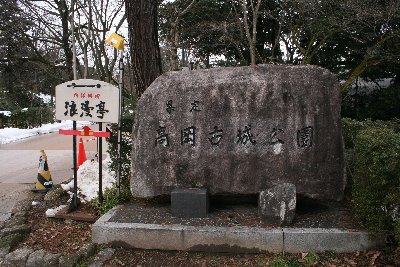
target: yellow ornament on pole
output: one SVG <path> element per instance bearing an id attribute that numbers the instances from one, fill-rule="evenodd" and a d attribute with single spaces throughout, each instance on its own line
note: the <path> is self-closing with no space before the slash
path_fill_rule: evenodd
<path id="1" fill-rule="evenodd" d="M 118 50 L 120 55 L 119 64 L 119 82 L 118 80 L 119 88 L 119 110 L 118 119 L 119 117 L 118 124 L 118 141 L 117 152 L 118 156 L 117 179 L 116 183 L 118 196 L 120 193 L 120 184 L 121 162 L 121 144 L 122 136 L 121 132 L 122 120 L 122 106 L 123 100 L 122 96 L 123 86 L 124 65 L 123 61 L 124 53 L 124 38 L 115 33 L 113 33 L 104 41 L 111 45 Z M 99 188 L 99 192 L 101 192 L 101 185 Z"/>
<path id="2" fill-rule="evenodd" d="M 111 45 L 115 48 L 119 50 L 123 50 L 124 48 L 124 38 L 115 33 L 113 33 L 104 41 L 107 43 Z"/>

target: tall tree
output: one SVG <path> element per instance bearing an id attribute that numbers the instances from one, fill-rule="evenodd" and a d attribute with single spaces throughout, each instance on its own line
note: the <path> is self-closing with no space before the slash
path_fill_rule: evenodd
<path id="1" fill-rule="evenodd" d="M 256 65 L 256 60 L 257 52 L 256 48 L 257 42 L 257 23 L 259 16 L 260 5 L 262 1 L 258 0 L 254 3 L 254 1 L 241 0 L 241 10 L 243 15 L 242 22 L 243 20 L 243 25 L 248 43 L 250 53 L 251 65 Z M 249 18 L 249 11 L 248 4 L 251 9 L 252 19 Z"/>
<path id="2" fill-rule="evenodd" d="M 0 2 L 0 21 L 3 21 L 0 25 L 0 109 L 11 110 L 32 106 L 34 102 L 38 102 L 33 93 L 37 93 L 37 82 L 41 75 L 36 65 L 32 63 L 32 51 L 28 45 L 29 41 L 24 33 L 30 30 L 32 24 L 26 17 L 15 1 L 11 0 L 5 0 Z"/>
<path id="3" fill-rule="evenodd" d="M 193 7 L 199 0 L 180 0 L 172 2 L 167 2 L 161 5 L 161 14 L 160 18 L 162 27 L 163 25 L 166 29 L 166 33 L 165 40 L 167 47 L 167 69 L 172 71 L 179 70 L 178 57 L 178 47 L 181 42 L 180 38 L 181 34 L 182 23 L 182 19 Z"/>
<path id="4" fill-rule="evenodd" d="M 158 25 L 157 21 L 158 9 L 158 0 L 125 0 L 126 11 L 129 30 L 129 39 L 131 58 L 131 65 L 133 77 L 133 84 L 136 89 L 137 96 L 140 97 L 146 89 L 161 73 L 161 59 L 158 38 Z"/>
<path id="5" fill-rule="evenodd" d="M 78 0 L 77 5 L 77 24 L 76 39 L 79 45 L 80 53 L 82 53 L 83 59 L 83 72 L 82 77 L 88 78 L 90 74 L 89 71 L 89 61 L 91 58 L 96 73 L 100 79 L 109 82 L 113 80 L 113 74 L 118 57 L 117 50 L 113 49 L 107 49 L 108 45 L 105 45 L 105 39 L 110 31 L 120 32 L 119 31 L 126 19 L 126 15 L 121 15 L 124 5 L 124 1 L 122 0 L 107 1 L 99 0 L 88 0 L 83 2 Z"/>
<path id="6" fill-rule="evenodd" d="M 57 64 L 61 65 L 67 75 L 66 79 L 73 79 L 73 54 L 70 39 L 71 35 L 70 24 L 70 17 L 72 9 L 75 5 L 76 0 L 41 0 L 35 1 L 23 0 L 19 0 L 20 4 L 25 11 L 26 16 L 40 29 L 40 34 L 34 35 L 29 32 L 27 34 L 33 42 L 38 42 L 55 46 L 61 50 Z M 41 51 L 37 51 L 39 55 Z"/>
<path id="7" fill-rule="evenodd" d="M 185 48 L 185 52 L 193 58 L 203 61 L 207 68 L 209 64 L 209 60 L 212 55 L 223 55 L 227 61 L 245 61 L 242 51 L 245 38 L 243 28 L 237 24 L 238 20 L 234 15 L 236 14 L 232 10 L 232 6 L 228 1 L 216 0 L 200 0 L 191 9 L 180 17 L 179 36 L 180 46 Z M 162 27 L 161 32 L 166 31 Z M 165 27 L 169 25 L 161 25 Z"/>

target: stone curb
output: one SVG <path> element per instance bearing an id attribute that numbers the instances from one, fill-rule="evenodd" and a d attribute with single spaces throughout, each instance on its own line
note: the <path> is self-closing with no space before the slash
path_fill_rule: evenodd
<path id="1" fill-rule="evenodd" d="M 115 249 L 111 248 L 107 248 L 98 252 L 93 261 L 89 266 L 90 267 L 100 267 L 104 265 L 104 263 L 112 258 L 115 252 Z"/>
<path id="2" fill-rule="evenodd" d="M 51 253 L 44 250 L 37 250 L 35 251 L 29 248 L 23 248 L 10 252 L 19 242 L 25 235 L 29 234 L 31 229 L 26 223 L 26 213 L 30 210 L 32 201 L 37 199 L 35 197 L 31 197 L 21 201 L 16 204 L 12 212 L 11 217 L 0 226 L 0 266 L 4 267 L 9 266 L 50 266 L 71 267 L 76 265 L 81 259 L 90 257 L 94 254 L 96 246 L 91 243 L 86 244 L 74 255 L 63 256 L 58 254 Z"/>
<path id="3" fill-rule="evenodd" d="M 268 229 L 252 227 L 198 227 L 190 226 L 109 222 L 119 207 L 114 208 L 100 218 L 92 227 L 92 242 L 96 244 L 123 243 L 131 247 L 147 249 L 204 251 L 217 252 L 255 253 L 260 252 L 271 252 L 278 253 L 283 252 L 296 253 L 312 251 L 317 252 L 329 251 L 340 252 L 353 252 L 376 248 L 384 245 L 384 238 L 380 237 L 373 240 L 369 238 L 368 233 L 361 231 L 354 231 L 339 229 L 311 228 L 272 228 Z"/>
<path id="4" fill-rule="evenodd" d="M 18 202 L 13 209 L 10 217 L 5 221 L 0 230 L 0 260 L 6 257 L 9 252 L 24 238 L 24 236 L 30 233 L 30 227 L 26 223 L 26 215 L 29 210 L 31 206 L 31 199 L 25 199 Z"/>
<path id="5" fill-rule="evenodd" d="M 73 255 L 63 256 L 59 254 L 55 254 L 44 250 L 37 250 L 35 251 L 29 248 L 21 248 L 9 253 L 5 256 L 3 261 L 0 260 L 0 266 L 5 267 L 23 266 L 30 267 L 42 266 L 67 267 L 72 267 L 76 265 L 81 259 L 89 257 L 94 254 L 95 248 L 94 244 L 87 244 L 80 249 L 77 254 Z"/>

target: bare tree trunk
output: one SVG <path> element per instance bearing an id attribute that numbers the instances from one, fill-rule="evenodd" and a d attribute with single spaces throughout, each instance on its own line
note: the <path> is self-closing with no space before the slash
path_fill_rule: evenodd
<path id="1" fill-rule="evenodd" d="M 259 14 L 259 10 L 261 2 L 261 0 L 257 0 L 256 5 L 255 7 L 253 1 L 250 1 L 251 5 L 252 13 L 252 24 L 250 29 L 248 14 L 247 4 L 247 0 L 242 0 L 241 7 L 242 5 L 243 20 L 243 24 L 248 42 L 249 46 L 251 62 L 251 65 L 256 65 L 256 56 L 257 52 L 256 47 L 257 38 L 256 40 L 257 30 L 257 22 Z"/>
<path id="2" fill-rule="evenodd" d="M 166 37 L 167 44 L 169 48 L 168 55 L 169 64 L 168 69 L 174 71 L 179 70 L 178 45 L 179 47 L 180 32 L 178 28 L 181 20 L 182 16 L 186 14 L 199 0 L 192 0 L 188 6 L 185 7 L 183 11 L 179 12 L 179 11 L 174 12 L 171 14 L 169 19 L 171 20 L 170 27 L 167 38 Z"/>
<path id="3" fill-rule="evenodd" d="M 179 37 L 179 33 L 178 28 L 177 21 L 173 21 L 175 22 L 171 23 L 170 36 L 170 70 L 175 71 L 179 70 L 178 57 L 178 49 Z"/>
<path id="4" fill-rule="evenodd" d="M 66 0 L 55 0 L 55 2 L 57 6 L 62 25 L 62 45 L 65 55 L 65 63 L 69 78 L 71 81 L 73 78 L 73 74 L 72 67 L 73 55 L 69 39 L 70 35 L 69 22 L 69 9 Z"/>
<path id="5" fill-rule="evenodd" d="M 136 89 L 137 96 L 140 97 L 148 86 L 161 74 L 161 59 L 158 38 L 157 12 L 158 4 L 158 0 L 125 0 L 127 18 L 129 29 L 130 38 L 129 38 L 131 57 L 131 62 L 133 77 L 133 84 Z"/>

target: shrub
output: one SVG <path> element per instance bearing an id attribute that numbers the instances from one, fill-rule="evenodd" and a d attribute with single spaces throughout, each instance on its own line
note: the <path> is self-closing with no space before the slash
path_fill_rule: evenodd
<path id="1" fill-rule="evenodd" d="M 106 189 L 103 193 L 103 201 L 104 202 L 100 203 L 98 197 L 89 202 L 89 205 L 96 209 L 99 214 L 104 214 L 108 211 L 114 207 L 127 201 L 130 197 L 130 190 L 126 188 L 125 187 L 121 189 L 121 194 L 119 194 L 118 196 L 116 187 L 112 187 L 114 188 Z"/>
<path id="2" fill-rule="evenodd" d="M 397 219 L 397 221 L 395 227 L 395 236 L 396 240 L 400 240 L 400 219 Z"/>
<path id="3" fill-rule="evenodd" d="M 121 171 L 120 178 L 121 188 L 129 188 L 130 170 L 131 164 L 132 142 L 132 133 L 131 135 L 133 124 L 133 109 L 134 111 L 136 100 L 131 100 L 125 99 L 124 102 L 125 102 L 121 125 L 122 130 L 121 149 Z M 112 132 L 111 138 L 107 140 L 109 145 L 108 153 L 110 154 L 111 162 L 110 169 L 116 173 L 117 173 L 118 169 L 118 124 L 113 124 L 111 128 Z"/>
<path id="4" fill-rule="evenodd" d="M 383 232 L 393 236 L 396 222 L 399 218 L 400 198 L 400 134 L 389 128 L 373 126 L 360 131 L 356 138 L 354 156 L 353 188 L 352 192 L 356 215 L 371 233 Z"/>
<path id="5" fill-rule="evenodd" d="M 359 121 L 347 118 L 342 118 L 342 131 L 345 147 L 345 154 L 347 174 L 347 180 L 346 195 L 352 191 L 354 166 L 354 147 L 358 136 L 360 132 L 367 129 L 376 128 L 386 129 L 387 128 L 391 129 L 400 134 L 400 119 L 395 119 L 388 121 L 373 121 L 369 120 Z"/>
<path id="6" fill-rule="evenodd" d="M 272 267 L 288 267 L 289 265 L 286 259 L 282 257 L 276 257 L 270 260 L 268 265 Z"/>
<path id="7" fill-rule="evenodd" d="M 32 107 L 25 110 L 16 110 L 12 111 L 12 113 L 10 117 L 7 121 L 6 127 L 25 128 L 25 129 L 39 127 L 46 123 L 50 123 L 54 122 L 54 116 L 53 109 L 48 106 L 44 107 Z"/>
<path id="8" fill-rule="evenodd" d="M 292 258 L 284 256 L 279 256 L 273 258 L 268 261 L 268 266 L 275 267 L 295 267 L 310 266 L 306 264 L 308 263 L 301 264 L 296 258 Z"/>
<path id="9" fill-rule="evenodd" d="M 361 131 L 372 127 L 379 128 L 389 128 L 399 133 L 400 131 L 400 119 L 394 119 L 387 121 L 379 121 L 381 120 L 374 121 L 368 120 L 360 121 L 348 118 L 342 118 L 342 131 L 346 150 L 347 149 L 353 149 L 354 147 L 357 136 Z"/>
<path id="10" fill-rule="evenodd" d="M 316 265 L 316 264 L 319 260 L 319 256 L 314 252 L 309 252 L 304 258 L 304 265 L 307 266 L 307 267 Z"/>
<path id="11" fill-rule="evenodd" d="M 9 120 L 10 120 L 9 116 L 5 115 L 1 113 L 0 114 L 0 129 L 9 126 Z"/>
<path id="12" fill-rule="evenodd" d="M 133 111 L 135 107 L 135 100 L 130 100 L 125 98 L 121 126 L 122 130 L 121 149 L 121 162 L 120 185 L 120 194 L 118 194 L 116 187 L 105 191 L 103 195 L 104 199 L 103 203 L 99 203 L 98 197 L 89 203 L 101 214 L 103 214 L 112 208 L 129 200 L 131 195 L 130 190 L 130 171 L 131 163 L 132 141 L 131 134 L 133 123 Z M 111 159 L 111 163 L 109 167 L 116 174 L 118 170 L 118 125 L 114 123 L 111 127 L 112 133 L 111 138 L 107 139 L 109 146 L 108 152 Z"/>

